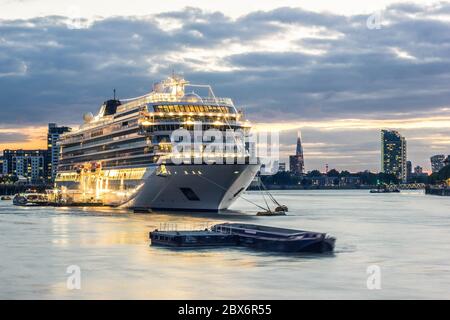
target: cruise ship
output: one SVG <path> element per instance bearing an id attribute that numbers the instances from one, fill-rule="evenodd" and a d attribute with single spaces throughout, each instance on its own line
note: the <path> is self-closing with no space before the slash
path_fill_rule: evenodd
<path id="1" fill-rule="evenodd" d="M 124 207 L 136 210 L 151 210 L 218 211 L 225 210 L 246 190 L 260 168 L 259 162 L 252 154 L 251 144 L 247 140 L 251 127 L 243 112 L 235 107 L 231 99 L 216 97 L 210 85 L 192 85 L 181 76 L 173 74 L 166 79 L 153 85 L 153 90 L 148 94 L 132 99 L 120 100 L 115 98 L 102 104 L 97 114 L 88 113 L 83 116 L 84 123 L 76 130 L 63 134 L 58 142 L 60 153 L 55 187 L 67 201 L 98 201 L 108 205 Z M 233 147 L 228 149 L 230 138 L 223 138 L 223 145 L 226 152 L 209 154 L 215 148 L 208 148 L 208 143 L 218 142 L 217 137 L 201 137 L 199 141 L 195 130 L 205 133 L 210 131 L 231 133 Z M 175 153 L 173 133 L 181 130 L 189 133 L 189 144 L 200 141 L 200 145 L 186 150 L 182 153 Z M 198 91 L 207 91 L 207 95 L 201 96 L 193 91 L 187 91 L 191 87 Z"/>

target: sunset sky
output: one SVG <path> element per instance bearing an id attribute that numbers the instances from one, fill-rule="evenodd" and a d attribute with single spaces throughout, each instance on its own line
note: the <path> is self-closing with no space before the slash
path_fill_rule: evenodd
<path id="1" fill-rule="evenodd" d="M 193 82 L 212 84 L 217 96 L 231 96 L 238 107 L 242 107 L 251 121 L 259 127 L 280 129 L 282 160 L 295 151 L 295 141 L 298 129 L 302 131 L 307 170 L 323 169 L 326 163 L 332 168 L 356 171 L 367 169 L 380 171 L 380 128 L 398 129 L 408 139 L 408 160 L 429 170 L 429 156 L 436 154 L 450 154 L 450 3 L 433 1 L 372 1 L 371 5 L 363 1 L 160 1 L 136 0 L 122 1 L 0 0 L 0 148 L 44 148 L 47 122 L 73 126 L 80 124 L 84 112 L 96 112 L 100 104 L 112 96 L 112 89 L 116 88 L 120 98 L 139 96 L 149 91 L 154 82 L 166 77 L 174 70 Z"/>

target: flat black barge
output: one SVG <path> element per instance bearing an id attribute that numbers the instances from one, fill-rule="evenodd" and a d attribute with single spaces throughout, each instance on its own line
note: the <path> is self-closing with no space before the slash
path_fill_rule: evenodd
<path id="1" fill-rule="evenodd" d="M 159 245 L 177 247 L 203 247 L 226 246 L 236 246 L 238 243 L 238 237 L 234 235 L 219 233 L 208 230 L 200 231 L 160 231 L 156 230 L 150 233 L 149 236 L 153 245 Z"/>
<path id="2" fill-rule="evenodd" d="M 251 224 L 231 223 L 225 223 L 213 226 L 211 230 L 221 233 L 239 236 L 239 244 L 243 246 L 249 247 L 260 250 L 276 251 L 281 252 L 326 252 L 333 251 L 336 239 L 328 236 L 324 233 L 300 230 L 289 229 Z"/>
<path id="3" fill-rule="evenodd" d="M 333 251 L 336 239 L 325 234 L 311 231 L 297 230 L 265 226 L 251 224 L 231 223 L 224 223 L 213 226 L 210 230 L 198 231 L 160 231 L 156 230 L 150 233 L 150 238 L 153 245 L 158 245 L 174 247 L 207 247 L 242 246 L 260 250 L 294 253 L 297 252 L 308 252 L 321 253 Z"/>

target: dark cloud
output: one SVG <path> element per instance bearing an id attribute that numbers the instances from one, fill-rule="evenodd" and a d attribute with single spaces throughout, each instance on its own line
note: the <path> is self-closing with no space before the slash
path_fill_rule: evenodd
<path id="1" fill-rule="evenodd" d="M 450 102 L 450 24 L 436 17 L 450 13 L 450 5 L 443 3 L 426 6 L 404 3 L 390 6 L 382 12 L 381 29 L 370 30 L 366 25 L 367 15 L 341 16 L 330 13 L 315 13 L 296 8 L 279 8 L 275 10 L 254 12 L 233 20 L 219 12 L 205 12 L 197 8 L 140 17 L 112 17 L 92 22 L 88 27 L 79 29 L 71 27 L 74 22 L 65 17 L 53 16 L 21 20 L 0 20 L 0 125 L 42 125 L 50 121 L 70 124 L 77 123 L 84 112 L 95 111 L 99 104 L 110 97 L 113 88 L 117 88 L 119 97 L 139 96 L 149 91 L 153 82 L 165 77 L 174 69 L 183 72 L 191 82 L 211 83 L 219 95 L 232 96 L 237 104 L 245 107 L 248 115 L 255 121 L 323 120 L 353 118 L 395 118 L 436 113 Z M 209 53 L 214 59 L 216 51 L 222 53 L 218 63 L 229 69 L 213 71 L 199 51 Z M 291 47 L 279 48 L 283 36 L 298 29 L 300 33 L 292 39 Z M 314 28 L 316 37 L 301 34 L 302 28 Z M 239 44 L 248 48 L 241 53 L 231 50 L 232 44 Z M 357 145 L 358 150 L 373 150 L 373 144 Z M 177 22 L 182 28 L 171 28 L 169 20 Z M 273 39 L 260 48 L 259 43 L 269 38 Z M 377 136 L 370 141 L 377 141 Z"/>
<path id="2" fill-rule="evenodd" d="M 234 20 L 219 12 L 208 13 L 196 8 L 144 17 L 113 17 L 94 22 L 88 28 L 74 29 L 67 26 L 68 18 L 55 16 L 24 20 L 4 21 L 0 22 L 0 80 L 2 109 L 0 115 L 4 122 L 30 123 L 50 121 L 71 122 L 80 114 L 92 109 L 109 96 L 112 88 L 116 87 L 123 96 L 139 95 L 149 90 L 152 82 L 166 75 L 172 68 L 181 69 L 190 79 L 214 84 L 219 92 L 232 96 L 258 118 L 264 116 L 263 110 L 279 119 L 296 117 L 303 118 L 342 118 L 357 114 L 362 117 L 427 108 L 431 109 L 446 105 L 450 98 L 450 91 L 444 89 L 450 75 L 450 25 L 426 15 L 447 10 L 445 5 L 429 7 L 410 4 L 398 4 L 388 8 L 384 14 L 389 23 L 378 30 L 369 30 L 365 25 L 367 16 L 344 17 L 327 13 L 317 13 L 291 8 L 281 8 L 266 12 L 255 12 Z M 167 57 L 199 48 L 210 50 L 226 49 L 230 42 L 248 44 L 280 33 L 286 26 L 303 27 L 321 27 L 322 33 L 331 32 L 338 34 L 336 38 L 300 38 L 296 43 L 306 50 L 294 48 L 280 52 L 251 50 L 241 54 L 228 54 L 221 62 L 236 71 L 216 72 L 201 72 L 191 64 L 201 64 L 201 58 L 190 57 L 177 61 Z M 165 19 L 174 19 L 183 27 L 176 29 L 166 28 Z M 307 50 L 323 50 L 323 54 L 309 54 Z M 399 56 L 397 52 L 403 52 L 411 58 Z M 411 18 L 412 13 L 421 15 L 417 18 Z M 50 112 L 55 119 L 47 118 Z"/>
<path id="3" fill-rule="evenodd" d="M 22 142 L 29 139 L 29 138 L 27 135 L 15 132 L 0 132 L 0 144 L 7 143 L 11 143 Z"/>

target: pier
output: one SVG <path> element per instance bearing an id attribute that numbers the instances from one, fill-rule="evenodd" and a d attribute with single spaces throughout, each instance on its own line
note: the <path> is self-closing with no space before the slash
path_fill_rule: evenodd
<path id="1" fill-rule="evenodd" d="M 425 188 L 425 194 L 429 195 L 446 196 L 450 196 L 450 187 L 440 187 L 436 186 L 434 187 L 429 187 Z"/>
<path id="2" fill-rule="evenodd" d="M 67 194 L 67 193 L 62 194 L 57 190 L 51 189 L 49 190 L 45 190 L 45 192 L 37 192 L 37 190 L 26 190 L 25 192 L 16 194 L 12 199 L 14 205 L 19 206 L 33 206 L 56 207 L 112 207 L 113 205 L 109 204 L 105 204 L 101 199 L 87 196 L 83 193 L 83 197 L 76 193 Z M 74 195 L 78 195 L 77 197 Z"/>

